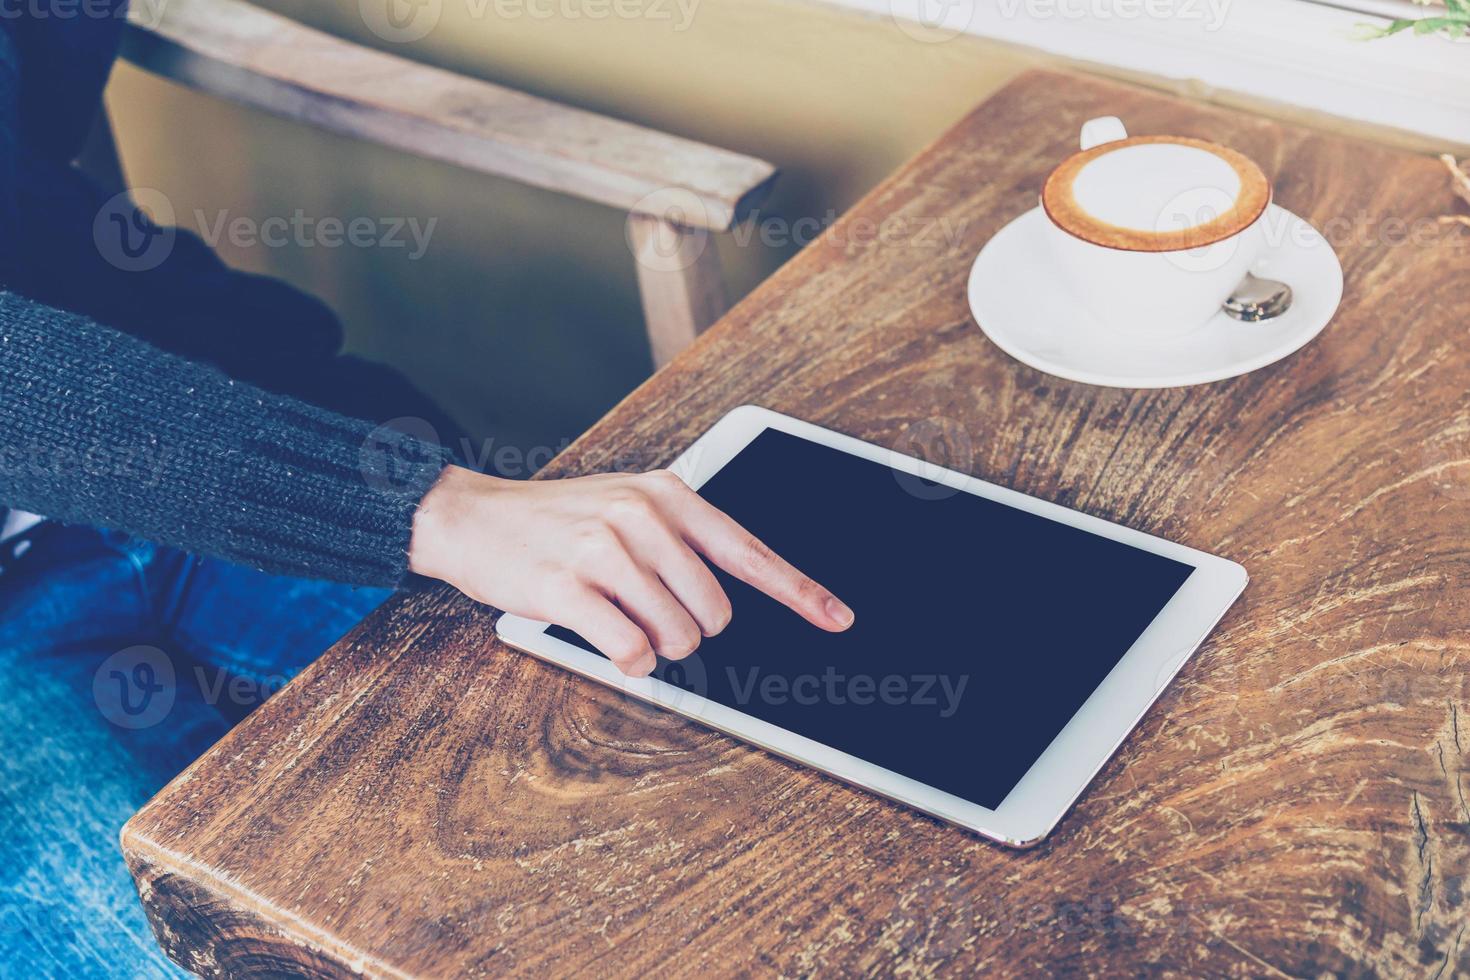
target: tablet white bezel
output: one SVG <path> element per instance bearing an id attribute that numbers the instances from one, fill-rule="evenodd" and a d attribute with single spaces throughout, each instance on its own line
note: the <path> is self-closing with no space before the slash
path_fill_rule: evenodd
<path id="1" fill-rule="evenodd" d="M 996 809 L 986 808 L 652 677 L 629 679 L 603 658 L 545 633 L 548 624 L 506 614 L 499 619 L 496 632 L 510 645 L 753 744 L 1011 846 L 1024 847 L 1037 843 L 1052 829 L 1243 590 L 1247 582 L 1247 571 L 1237 563 L 1023 494 L 755 406 L 743 406 L 730 412 L 686 450 L 670 468 L 697 490 L 767 427 L 865 458 L 936 484 L 952 487 L 1195 566 L 1185 583 Z M 978 746 L 956 751 L 956 764 L 978 751 Z M 703 669 L 697 651 L 689 661 L 691 669 Z"/>

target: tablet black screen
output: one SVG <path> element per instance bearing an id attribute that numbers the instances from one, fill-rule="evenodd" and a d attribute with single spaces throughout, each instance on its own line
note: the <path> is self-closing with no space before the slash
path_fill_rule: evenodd
<path id="1" fill-rule="evenodd" d="M 997 807 L 1194 570 L 1192 566 L 972 495 L 929 484 L 870 461 L 767 428 L 703 487 L 700 493 L 849 604 L 857 616 L 850 631 L 828 635 L 748 586 L 716 570 L 733 604 L 733 621 L 721 635 L 705 640 L 690 660 L 660 663 L 656 676 L 746 713 L 991 809 Z M 591 650 L 576 634 L 553 626 L 550 633 Z"/>

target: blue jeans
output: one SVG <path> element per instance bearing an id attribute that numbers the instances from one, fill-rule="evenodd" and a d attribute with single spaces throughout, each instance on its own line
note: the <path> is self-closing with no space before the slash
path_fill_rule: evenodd
<path id="1" fill-rule="evenodd" d="M 389 594 L 384 590 L 278 577 L 101 531 L 47 523 L 0 547 L 0 678 L 0 838 L 7 852 L 0 866 L 0 976 L 137 977 L 182 975 L 162 955 L 151 934 L 119 850 L 119 827 L 158 790 L 269 694 L 315 658 Z"/>

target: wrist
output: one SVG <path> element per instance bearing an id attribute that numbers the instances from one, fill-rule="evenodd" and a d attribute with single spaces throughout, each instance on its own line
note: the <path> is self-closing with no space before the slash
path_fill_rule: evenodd
<path id="1" fill-rule="evenodd" d="M 409 568 L 413 573 L 446 581 L 454 581 L 456 565 L 462 560 L 465 541 L 465 528 L 473 523 L 474 504 L 487 493 L 510 481 L 485 475 L 453 464 L 445 467 L 437 480 L 421 499 L 414 514 L 409 549 Z"/>

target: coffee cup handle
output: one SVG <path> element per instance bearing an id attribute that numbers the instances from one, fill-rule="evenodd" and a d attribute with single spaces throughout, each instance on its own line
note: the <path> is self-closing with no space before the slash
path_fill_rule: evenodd
<path id="1" fill-rule="evenodd" d="M 1088 120 L 1082 126 L 1080 132 L 1080 149 L 1087 150 L 1104 143 L 1126 139 L 1128 134 L 1121 120 L 1115 116 L 1106 116 Z"/>

